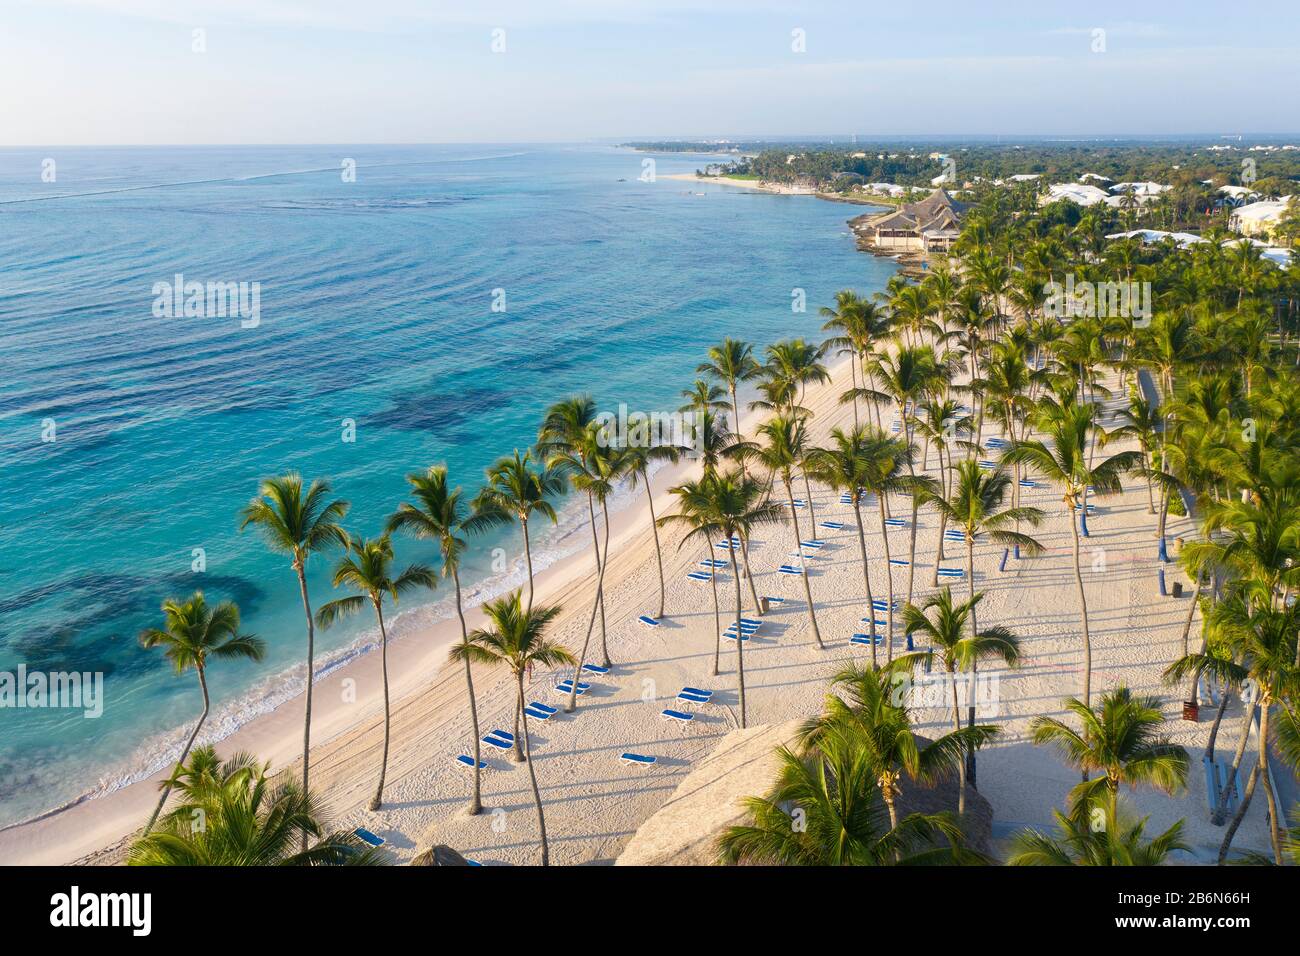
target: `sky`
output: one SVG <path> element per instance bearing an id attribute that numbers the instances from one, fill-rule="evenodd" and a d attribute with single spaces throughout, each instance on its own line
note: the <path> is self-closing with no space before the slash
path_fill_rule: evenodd
<path id="1" fill-rule="evenodd" d="M 987 3 L 757 0 L 36 0 L 0 0 L 0 145 L 246 144 L 524 142 L 649 139 L 926 135 L 1092 135 L 1300 133 L 1300 4 L 1294 0 L 1074 2 L 1003 0 Z"/>

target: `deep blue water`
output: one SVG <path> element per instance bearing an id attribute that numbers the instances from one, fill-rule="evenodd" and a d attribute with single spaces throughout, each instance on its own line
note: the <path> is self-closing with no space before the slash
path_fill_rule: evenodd
<path id="1" fill-rule="evenodd" d="M 860 209 L 803 197 L 781 197 L 665 179 L 641 182 L 642 155 L 604 146 L 0 149 L 0 659 L 0 670 L 104 672 L 105 714 L 94 720 L 66 710 L 0 710 L 0 825 L 157 768 L 199 710 L 198 684 L 137 644 L 139 629 L 160 623 L 159 602 L 203 587 L 210 599 L 233 598 L 270 649 L 263 664 L 213 664 L 214 731 L 227 732 L 300 686 L 301 610 L 292 570 L 253 533 L 238 533 L 236 515 L 263 477 L 292 468 L 330 480 L 352 507 L 347 528 L 374 534 L 405 492 L 404 474 L 442 460 L 470 491 L 492 459 L 531 442 L 541 409 L 567 393 L 590 390 L 605 407 L 674 410 L 707 346 L 731 334 L 762 344 L 793 334 L 819 338 L 818 308 L 844 287 L 882 289 L 893 265 L 857 252 L 844 221 Z M 260 325 L 244 329 L 236 317 L 154 317 L 154 287 L 178 273 L 191 280 L 260 282 Z M 343 656 L 370 639 L 368 617 L 318 636 L 318 660 Z M 465 583 L 502 587 L 489 566 L 491 546 L 506 547 L 516 576 L 520 543 L 505 533 L 471 555 Z M 656 156 L 660 176 L 702 166 L 701 156 Z M 564 549 L 559 531 L 547 531 L 534 546 L 541 565 Z M 315 602 L 328 599 L 328 560 L 310 568 Z M 398 557 L 431 559 L 431 550 L 403 541 Z M 791 313 L 791 289 L 806 289 L 808 312 Z M 439 594 L 403 603 L 434 616 Z M 206 572 L 190 570 L 195 547 L 206 551 Z M 342 160 L 357 161 L 356 182 L 343 182 Z M 55 182 L 41 180 L 46 157 L 55 161 Z M 344 419 L 355 422 L 355 442 L 342 441 Z M 492 311 L 495 289 L 504 290 L 506 312 Z"/>

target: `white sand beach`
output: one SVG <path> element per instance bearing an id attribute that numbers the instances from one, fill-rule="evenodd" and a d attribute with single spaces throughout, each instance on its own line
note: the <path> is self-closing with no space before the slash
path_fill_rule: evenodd
<path id="1" fill-rule="evenodd" d="M 721 675 L 711 676 L 714 624 L 710 584 L 685 578 L 705 556 L 699 543 L 680 548 L 681 531 L 661 531 L 669 598 L 666 619 L 656 630 L 638 623 L 637 615 L 655 612 L 658 600 L 654 550 L 643 498 L 616 515 L 606 594 L 612 672 L 588 678 L 593 686 L 570 716 L 553 686 L 562 675 L 536 672 L 527 688 L 527 697 L 562 708 L 549 722 L 532 722 L 532 744 L 554 864 L 612 863 L 638 826 L 662 806 L 686 773 L 738 724 L 733 643 L 724 642 Z M 384 809 L 368 812 L 382 740 L 377 654 L 369 654 L 316 680 L 312 782 L 337 826 L 364 826 L 385 838 L 396 863 L 434 844 L 445 843 L 484 865 L 538 863 L 537 831 L 526 766 L 484 746 L 483 814 L 465 815 L 471 772 L 453 760 L 471 746 L 462 667 L 440 665 L 457 633 L 453 621 L 393 644 L 389 658 L 395 685 L 391 752 Z M 1035 534 L 1047 549 L 1043 556 L 1000 564 L 1001 548 L 976 544 L 976 589 L 985 592 L 979 623 L 1008 625 L 1022 640 L 1023 666 L 996 669 L 1001 700 L 980 718 L 1001 725 L 1004 733 L 979 758 L 978 789 L 993 806 L 995 840 L 1024 825 L 1046 828 L 1078 776 L 1049 749 L 1034 746 L 1026 736 L 1031 717 L 1062 714 L 1061 699 L 1080 693 L 1081 652 L 1069 528 L 1059 493 L 1041 480 L 1022 500 L 1049 513 Z M 1159 596 L 1154 523 L 1140 479 L 1128 478 L 1122 495 L 1097 499 L 1083 553 L 1093 644 L 1093 696 L 1119 683 L 1163 698 L 1173 740 L 1189 748 L 1192 766 L 1186 791 L 1171 798 L 1146 790 L 1128 796 L 1159 830 L 1183 817 L 1197 859 L 1212 861 L 1223 831 L 1209 823 L 1200 757 L 1214 713 L 1204 701 L 1199 724 L 1180 721 L 1182 689 L 1163 686 L 1160 671 L 1177 655 L 1190 586 L 1175 563 L 1164 565 L 1169 583 L 1184 581 L 1182 599 Z M 818 712 L 830 675 L 850 659 L 869 659 L 870 649 L 849 644 L 866 605 L 851 510 L 836 494 L 814 485 L 812 508 L 799 510 L 800 534 L 828 542 L 808 565 L 825 651 L 813 642 L 798 577 L 775 573 L 793 552 L 790 525 L 767 526 L 755 535 L 750 556 L 759 594 L 781 597 L 745 650 L 749 726 L 777 724 Z M 0 860 L 11 863 L 120 862 L 123 839 L 146 818 L 157 791 L 145 782 L 0 832 Z M 558 562 L 538 578 L 537 602 L 564 606 L 552 633 L 576 652 L 582 641 L 595 589 L 589 552 Z M 301 738 L 301 702 L 293 700 L 219 744 L 220 753 L 248 750 L 293 774 Z M 834 425 L 852 426 L 854 411 L 836 400 L 849 383 L 849 365 L 840 362 L 830 384 L 809 389 L 806 399 L 818 443 Z M 505 674 L 475 669 L 481 732 L 511 729 L 513 689 Z M 918 527 L 915 602 L 929 594 L 938 518 L 922 510 Z M 685 729 L 659 718 L 683 685 L 712 688 L 716 695 Z M 876 596 L 883 595 L 885 567 L 875 508 L 863 510 Z M 1256 800 L 1237 836 L 1236 848 L 1262 848 L 1268 843 L 1263 800 Z M 685 462 L 654 476 L 658 514 L 672 506 L 669 484 L 699 468 Z M 916 710 L 919 733 L 947 731 L 949 710 Z M 1231 706 L 1219 737 L 1219 753 L 1231 755 L 1241 721 Z M 729 569 L 718 578 L 724 625 L 735 594 Z M 658 757 L 655 767 L 626 766 L 618 756 L 628 750 Z M 908 531 L 890 531 L 892 554 L 906 558 Z M 895 567 L 893 589 L 900 603 L 907 597 L 907 569 Z M 1169 539 L 1189 533 L 1190 521 L 1170 516 Z M 343 704 L 346 680 L 356 680 L 358 703 Z M 944 567 L 962 566 L 964 559 L 951 543 Z M 810 526 L 815 521 L 844 522 L 843 531 Z M 896 517 L 910 512 L 902 498 L 892 506 Z M 742 425 L 749 435 L 758 419 L 749 414 Z M 901 623 L 896 623 L 896 650 L 903 647 Z"/>

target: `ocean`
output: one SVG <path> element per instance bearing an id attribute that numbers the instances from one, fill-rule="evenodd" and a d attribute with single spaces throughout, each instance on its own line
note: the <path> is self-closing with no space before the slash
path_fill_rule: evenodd
<path id="1" fill-rule="evenodd" d="M 204 735 L 223 735 L 299 691 L 304 628 L 296 581 L 285 556 L 270 553 L 256 532 L 239 533 L 236 516 L 264 477 L 295 468 L 308 478 L 326 478 L 353 507 L 344 524 L 351 532 L 374 535 L 406 493 L 405 475 L 441 461 L 471 494 L 494 458 L 531 444 L 543 408 L 569 393 L 590 392 L 604 410 L 675 411 L 707 348 L 729 334 L 762 345 L 786 337 L 822 338 L 819 310 L 841 288 L 880 291 L 895 266 L 857 251 L 845 221 L 863 210 L 843 204 L 663 178 L 695 169 L 718 157 L 639 153 L 610 146 L 0 148 L 0 645 L 0 672 L 103 674 L 102 715 L 51 708 L 0 709 L 0 826 L 141 778 L 172 760 L 201 709 L 195 675 L 176 676 L 159 651 L 139 647 L 139 630 L 161 624 L 160 602 L 195 590 L 240 604 L 244 629 L 268 642 L 265 661 L 210 664 L 213 711 Z M 522 581 L 522 545 L 516 531 L 475 541 L 461 579 L 478 599 Z M 378 638 L 369 613 L 317 635 L 317 662 L 323 668 L 362 651 Z M 243 313 L 188 315 L 176 282 L 233 283 L 243 294 Z M 568 508 L 558 528 L 535 528 L 533 551 L 537 569 L 586 544 L 578 509 Z M 447 613 L 447 589 L 401 601 L 405 630 Z M 328 557 L 308 568 L 314 605 L 332 598 Z M 432 547 L 401 539 L 397 559 L 435 561 Z M 495 546 L 509 556 L 504 572 L 491 566 Z M 646 158 L 655 160 L 655 182 L 643 180 Z M 801 289 L 807 311 L 791 309 Z"/>

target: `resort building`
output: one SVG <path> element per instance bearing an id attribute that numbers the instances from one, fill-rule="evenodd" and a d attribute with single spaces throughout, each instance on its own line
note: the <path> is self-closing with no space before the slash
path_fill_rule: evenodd
<path id="1" fill-rule="evenodd" d="M 1089 206 L 1107 201 L 1110 197 L 1106 191 L 1095 186 L 1084 184 L 1065 183 L 1050 185 L 1047 192 L 1040 201 L 1041 206 L 1062 200 L 1067 200 L 1080 206 Z"/>
<path id="2" fill-rule="evenodd" d="M 885 250 L 910 251 L 947 251 L 959 235 L 962 215 L 967 208 L 967 204 L 956 201 L 943 189 L 937 189 L 920 202 L 904 204 L 895 210 L 867 219 L 861 226 L 861 231 L 875 247 Z"/>
<path id="3" fill-rule="evenodd" d="M 1238 207 L 1229 217 L 1229 227 L 1240 234 L 1248 236 L 1269 236 L 1286 215 L 1290 197 L 1284 197 L 1278 200 L 1268 200 L 1251 203 Z"/>

